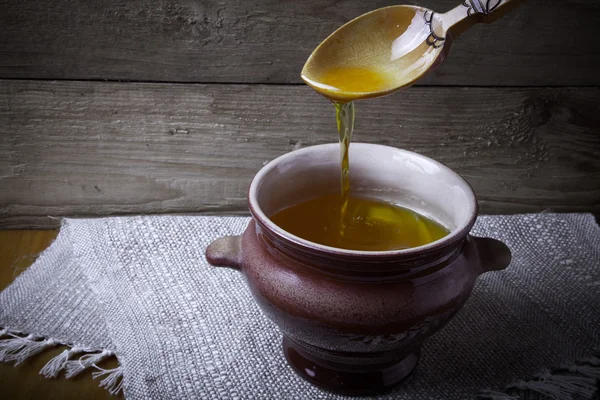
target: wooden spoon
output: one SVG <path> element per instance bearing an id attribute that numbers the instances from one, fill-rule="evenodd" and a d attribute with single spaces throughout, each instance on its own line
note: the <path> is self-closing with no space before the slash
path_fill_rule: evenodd
<path id="1" fill-rule="evenodd" d="M 387 95 L 403 87 L 411 85 L 429 71 L 441 64 L 449 50 L 454 37 L 475 23 L 481 21 L 491 22 L 512 8 L 524 0 L 464 0 L 460 5 L 442 15 L 423 7 L 404 5 L 384 7 L 364 14 L 343 25 L 320 44 L 313 52 L 304 66 L 301 75 L 302 79 L 318 92 L 332 100 L 342 102 Z"/>

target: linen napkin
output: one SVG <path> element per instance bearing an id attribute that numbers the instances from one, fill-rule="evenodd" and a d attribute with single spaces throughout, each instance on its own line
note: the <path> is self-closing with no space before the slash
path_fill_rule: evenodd
<path id="1" fill-rule="evenodd" d="M 71 348 L 49 362 L 41 373 L 51 377 L 65 372 L 70 377 L 86 368 L 96 368 L 102 385 L 115 393 L 123 389 L 127 399 L 229 398 L 246 399 L 340 399 L 345 398 L 315 388 L 294 374 L 283 358 L 280 333 L 255 304 L 239 272 L 209 266 L 204 257 L 205 246 L 218 237 L 241 233 L 250 219 L 242 217 L 142 216 L 95 219 L 66 219 L 55 242 L 0 295 L 0 326 L 4 335 L 0 342 L 0 360 L 18 362 L 61 342 Z M 502 239 L 513 251 L 513 261 L 506 271 L 491 272 L 480 277 L 466 306 L 444 329 L 425 343 L 420 364 L 412 375 L 394 391 L 378 398 L 411 399 L 502 399 L 551 398 L 556 399 L 595 398 L 600 369 L 597 348 L 600 344 L 600 229 L 590 214 L 534 214 L 530 215 L 479 217 L 472 234 Z M 115 353 L 121 366 L 110 371 L 96 367 L 97 362 Z"/>

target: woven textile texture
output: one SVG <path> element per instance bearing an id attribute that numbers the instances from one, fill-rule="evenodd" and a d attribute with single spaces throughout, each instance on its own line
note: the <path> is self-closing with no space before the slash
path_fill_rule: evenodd
<path id="1" fill-rule="evenodd" d="M 242 217 L 147 216 L 65 220 L 56 242 L 0 296 L 0 326 L 6 334 L 0 342 L 0 360 L 15 361 L 26 346 L 16 350 L 8 346 L 23 336 L 14 332 L 35 335 L 30 341 L 50 339 L 94 351 L 107 349 L 118 355 L 125 396 L 132 399 L 230 398 L 247 399 L 337 399 L 342 397 L 318 390 L 295 375 L 285 361 L 281 349 L 281 335 L 253 301 L 241 273 L 229 269 L 209 267 L 204 257 L 205 246 L 218 237 L 241 233 L 250 219 Z M 509 269 L 481 275 L 466 306 L 444 329 L 426 342 L 418 368 L 398 389 L 380 398 L 409 399 L 474 399 L 483 390 L 504 391 L 512 382 L 521 387 L 547 368 L 552 370 L 578 360 L 591 359 L 586 377 L 595 377 L 594 353 L 600 345 L 600 229 L 592 216 L 583 214 L 540 214 L 532 215 L 479 217 L 471 234 L 496 238 L 508 244 L 514 255 Z M 592 398 L 592 392 L 572 390 L 584 398 Z M 115 387 L 117 376 L 105 385 Z"/>

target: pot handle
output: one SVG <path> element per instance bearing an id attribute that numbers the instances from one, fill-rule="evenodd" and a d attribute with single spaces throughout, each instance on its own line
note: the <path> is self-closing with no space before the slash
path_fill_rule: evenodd
<path id="1" fill-rule="evenodd" d="M 241 254 L 241 236 L 226 236 L 215 240 L 207 247 L 205 255 L 207 260 L 211 265 L 229 267 L 240 271 L 242 267 Z"/>
<path id="2" fill-rule="evenodd" d="M 484 237 L 476 237 L 472 236 L 477 250 L 481 273 L 493 271 L 503 270 L 508 267 L 511 261 L 512 257 L 510 249 L 502 242 L 495 239 Z"/>

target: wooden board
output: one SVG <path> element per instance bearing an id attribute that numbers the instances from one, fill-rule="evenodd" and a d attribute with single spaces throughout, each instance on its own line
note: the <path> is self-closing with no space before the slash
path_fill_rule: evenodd
<path id="1" fill-rule="evenodd" d="M 0 81 L 0 228 L 43 228 L 59 226 L 56 216 L 96 216 L 135 213 L 229 213 L 246 211 L 246 189 L 253 175 L 268 161 L 295 148 L 337 141 L 333 107 L 307 87 L 268 85 L 200 85 L 78 82 L 8 81 Z M 416 151 L 441 161 L 463 175 L 476 190 L 483 213 L 539 212 L 544 210 L 600 212 L 600 88 L 452 88 L 414 87 L 390 97 L 357 103 L 357 121 L 354 140 L 391 145 Z"/>
<path id="2" fill-rule="evenodd" d="M 21 399 L 83 399 L 87 400 L 104 399 L 117 399 L 122 396 L 117 397 L 111 396 L 105 389 L 98 387 L 98 381 L 92 380 L 91 371 L 86 371 L 76 378 L 67 380 L 63 376 L 56 379 L 45 379 L 39 373 L 42 367 L 53 357 L 63 351 L 65 347 L 56 347 L 39 354 L 16 367 L 6 363 L 0 363 L 0 391 L 2 398 L 14 400 Z M 39 253 L 47 247 L 56 237 L 57 231 L 0 231 L 0 291 L 7 287 L 18 275 L 33 263 Z M 103 363 L 102 368 L 113 368 L 117 366 L 117 362 L 114 358 Z"/>
<path id="3" fill-rule="evenodd" d="M 311 0 L 295 1 L 263 0 L 242 1 L 220 0 L 103 0 L 84 2 L 72 0 L 48 0 L 42 4 L 35 0 L 6 0 L 0 14 L 0 78 L 129 80 L 183 82 L 298 83 L 300 70 L 311 51 L 335 29 L 356 16 L 379 7 L 400 3 L 419 4 L 442 13 L 457 5 L 460 0 L 390 0 L 360 1 Z M 529 0 L 526 4 L 493 24 L 476 26 L 457 40 L 445 64 L 421 84 L 495 86 L 600 85 L 600 41 L 596 40 L 600 17 L 600 2 L 593 0 Z"/>

